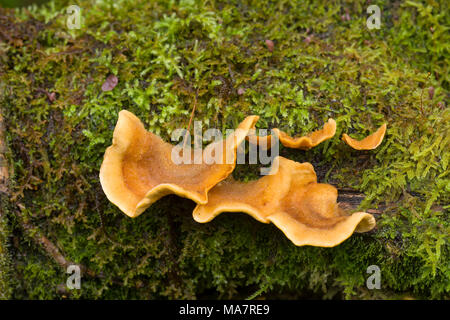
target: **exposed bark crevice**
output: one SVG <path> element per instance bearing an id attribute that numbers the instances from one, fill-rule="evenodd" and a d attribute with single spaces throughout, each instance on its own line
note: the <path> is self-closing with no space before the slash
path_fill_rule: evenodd
<path id="1" fill-rule="evenodd" d="M 0 109 L 0 193 L 4 193 L 6 194 L 8 190 L 8 186 L 9 174 L 6 156 L 6 142 L 4 132 L 5 132 L 4 125 L 4 120 Z"/>

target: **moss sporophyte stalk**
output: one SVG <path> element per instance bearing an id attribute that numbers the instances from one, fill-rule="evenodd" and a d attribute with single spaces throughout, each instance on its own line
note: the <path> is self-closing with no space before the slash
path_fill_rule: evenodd
<path id="1" fill-rule="evenodd" d="M 97 298 L 107 299 L 252 298 L 426 298 L 449 298 L 449 162 L 450 158 L 449 63 L 448 1 L 370 2 L 380 8 L 380 28 L 367 28 L 367 2 L 283 1 L 125 1 L 76 1 L 81 13 L 80 29 L 67 28 L 69 1 L 62 0 L 24 8 L 0 9 L 0 100 L 6 150 L 2 153 L 8 166 L 7 196 L 0 196 L 0 297 L 20 299 Z M 336 134 L 307 151 L 279 145 L 279 156 L 297 163 L 311 162 L 319 182 L 337 188 L 338 201 L 348 213 L 365 212 L 375 217 L 376 226 L 368 232 L 355 233 L 335 247 L 296 246 L 272 223 L 260 223 L 244 212 L 222 213 L 207 223 L 198 223 L 191 217 L 197 203 L 174 195 L 164 196 L 132 220 L 105 196 L 98 176 L 106 149 L 110 146 L 120 110 L 127 110 L 141 120 L 145 129 L 167 142 L 177 128 L 188 128 L 191 115 L 206 128 L 235 129 L 248 115 L 260 116 L 255 129 L 278 129 L 294 139 L 323 129 L 330 117 L 336 122 Z M 344 133 L 358 142 L 376 132 L 386 122 L 388 127 L 381 144 L 370 150 L 355 150 L 340 139 Z M 229 177 L 237 184 L 261 182 L 259 164 L 237 164 Z M 66 289 L 67 263 L 79 265 L 83 275 L 79 291 Z M 369 266 L 380 267 L 380 289 L 367 287 Z"/>

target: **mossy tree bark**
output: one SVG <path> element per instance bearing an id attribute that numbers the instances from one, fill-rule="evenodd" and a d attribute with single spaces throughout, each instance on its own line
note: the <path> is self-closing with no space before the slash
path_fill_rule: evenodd
<path id="1" fill-rule="evenodd" d="M 448 1 L 417 1 L 380 3 L 384 19 L 381 30 L 365 30 L 366 2 L 258 1 L 191 1 L 135 0 L 110 2 L 79 0 L 85 24 L 78 30 L 66 29 L 68 0 L 24 10 L 0 10 L 0 85 L 4 90 L 0 96 L 7 149 L 2 151 L 10 168 L 0 174 L 10 174 L 9 190 L 2 186 L 0 229 L 0 286 L 7 282 L 6 298 L 60 298 L 55 288 L 66 283 L 65 265 L 74 262 L 92 270 L 93 277 L 83 278 L 82 290 L 71 293 L 74 298 L 156 298 L 245 297 L 253 292 L 273 296 L 365 298 L 398 297 L 411 294 L 426 298 L 448 298 L 448 266 L 450 136 L 448 30 Z M 281 149 L 282 157 L 314 164 L 320 182 L 334 184 L 339 190 L 339 200 L 351 210 L 356 208 L 376 214 L 377 228 L 366 234 L 356 234 L 335 248 L 294 247 L 275 227 L 257 222 L 242 214 L 224 215 L 205 225 L 192 220 L 193 202 L 172 196 L 161 199 L 137 219 L 129 219 L 105 198 L 99 183 L 98 172 L 105 149 L 109 146 L 119 110 L 126 109 L 137 115 L 151 131 L 169 141 L 172 130 L 187 127 L 196 100 L 195 120 L 202 121 L 205 128 L 232 129 L 248 114 L 260 115 L 260 127 L 279 128 L 293 135 L 316 131 L 330 116 L 337 121 L 337 136 L 307 152 Z M 352 150 L 340 140 L 343 132 L 361 139 L 385 122 L 389 125 L 384 142 L 376 149 L 365 153 Z M 382 290 L 370 290 L 365 287 L 368 266 L 378 264 L 382 273 Z M 237 178 L 246 180 L 258 178 L 248 165 L 235 169 Z M 119 79 L 115 89 L 102 92 L 102 84 L 112 73 Z"/>

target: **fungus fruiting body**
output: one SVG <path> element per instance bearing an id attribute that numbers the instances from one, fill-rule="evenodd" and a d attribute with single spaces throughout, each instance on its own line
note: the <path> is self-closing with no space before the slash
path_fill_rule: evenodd
<path id="1" fill-rule="evenodd" d="M 274 134 L 276 135 L 283 146 L 291 148 L 306 150 L 316 146 L 322 142 L 333 137 L 336 132 L 336 123 L 334 119 L 329 119 L 325 124 L 322 129 L 315 131 L 310 133 L 305 136 L 297 137 L 292 137 L 277 128 L 273 129 Z M 252 143 L 257 144 L 265 148 L 270 148 L 272 141 L 272 135 L 262 136 L 257 136 L 254 134 L 254 130 L 252 130 L 250 135 L 246 139 Z"/>
<path id="2" fill-rule="evenodd" d="M 188 160 L 195 158 L 196 150 L 191 150 L 190 146 L 183 149 L 166 142 L 153 133 L 146 131 L 140 120 L 130 112 L 124 110 L 119 113 L 119 118 L 113 134 L 113 144 L 107 148 L 100 170 L 100 180 L 103 190 L 110 201 L 116 205 L 126 214 L 131 217 L 135 217 L 139 215 L 153 203 L 165 195 L 172 194 L 188 198 L 198 203 L 206 203 L 208 199 L 208 191 L 220 181 L 226 178 L 233 170 L 235 166 L 236 152 L 237 147 L 245 138 L 249 129 L 253 127 L 257 120 L 258 116 L 249 116 L 242 122 L 234 133 L 223 140 L 211 143 L 200 154 L 201 158 L 199 162 L 193 161 L 189 163 L 175 163 L 172 158 L 174 153 L 188 153 Z M 219 157 L 221 161 L 212 164 L 209 160 L 211 154 Z"/>
<path id="3" fill-rule="evenodd" d="M 337 188 L 327 184 L 318 183 L 316 174 L 311 163 L 300 163 L 277 156 L 268 175 L 254 181 L 243 183 L 228 177 L 236 165 L 237 148 L 254 128 L 258 117 L 253 115 L 245 118 L 235 131 L 226 138 L 209 144 L 205 149 L 193 149 L 189 146 L 174 146 L 152 133 L 147 131 L 140 120 L 130 112 L 124 110 L 119 113 L 119 118 L 113 134 L 113 144 L 106 150 L 100 172 L 100 181 L 107 198 L 130 217 L 136 217 L 153 203 L 165 195 L 173 194 L 190 199 L 198 203 L 192 215 L 197 222 L 208 222 L 222 212 L 244 212 L 264 223 L 274 223 L 296 246 L 309 245 L 327 247 L 335 246 L 351 236 L 354 231 L 363 232 L 371 230 L 375 225 L 375 220 L 371 214 L 359 212 L 350 215 L 337 205 Z M 336 122 L 331 118 L 323 128 L 304 137 L 293 138 L 276 129 L 275 133 L 283 144 L 291 148 L 308 149 L 335 135 L 336 129 Z M 250 141 L 255 143 L 268 142 L 267 147 L 273 142 L 272 136 L 260 137 L 250 134 Z M 173 160 L 175 155 L 186 161 L 178 162 Z M 368 137 L 370 143 L 377 139 Z"/>
<path id="4" fill-rule="evenodd" d="M 361 140 L 357 140 L 352 138 L 346 134 L 343 134 L 342 138 L 344 142 L 345 142 L 354 149 L 359 150 L 371 150 L 377 148 L 381 143 L 383 139 L 386 132 L 387 126 L 386 122 L 385 124 L 384 124 L 380 127 L 372 134 L 368 136 Z"/>
<path id="5" fill-rule="evenodd" d="M 307 245 L 327 247 L 336 246 L 349 237 L 354 232 L 365 232 L 371 230 L 375 225 L 375 220 L 373 216 L 364 212 L 359 212 L 349 215 L 337 205 L 337 189 L 331 185 L 318 183 L 313 166 L 309 163 L 300 163 L 277 156 L 277 163 L 272 168 L 278 167 L 278 171 L 263 177 L 258 180 L 244 183 L 230 179 L 225 180 L 209 191 L 209 203 L 199 205 L 194 209 L 193 216 L 197 222 L 208 222 L 222 212 L 245 212 L 261 222 L 266 223 L 272 222 L 297 246 Z"/>

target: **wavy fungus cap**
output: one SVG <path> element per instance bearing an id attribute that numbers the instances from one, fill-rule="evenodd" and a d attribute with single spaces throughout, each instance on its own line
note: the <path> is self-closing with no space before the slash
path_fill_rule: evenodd
<path id="1" fill-rule="evenodd" d="M 330 185 L 318 183 L 313 166 L 309 163 L 299 163 L 277 156 L 278 163 L 271 167 L 278 168 L 278 172 L 263 177 L 258 180 L 244 183 L 228 179 L 220 183 L 209 191 L 209 200 L 207 204 L 200 204 L 194 209 L 193 216 L 196 221 L 202 223 L 211 221 L 214 217 L 223 212 L 245 212 L 261 222 L 266 223 L 272 222 L 297 246 L 308 245 L 326 247 L 332 247 L 338 245 L 352 235 L 354 231 L 359 232 L 365 232 L 371 230 L 376 224 L 374 217 L 366 212 L 359 212 L 349 215 L 337 205 L 337 189 Z"/>
<path id="2" fill-rule="evenodd" d="M 322 142 L 333 137 L 336 132 L 336 123 L 334 119 L 329 119 L 322 129 L 315 131 L 310 133 L 305 136 L 297 137 L 292 137 L 277 128 L 273 129 L 273 130 L 278 137 L 283 146 L 291 148 L 306 150 L 316 146 Z M 262 136 L 256 136 L 254 133 L 255 129 L 252 129 L 250 134 L 247 136 L 247 140 L 252 143 L 257 144 L 266 148 L 270 148 L 272 141 L 272 135 Z"/>
<path id="3" fill-rule="evenodd" d="M 346 134 L 343 134 L 342 138 L 344 142 L 345 142 L 354 149 L 359 150 L 371 150 L 377 148 L 381 143 L 385 135 L 386 129 L 387 129 L 387 125 L 385 122 L 377 131 L 361 140 L 356 140 L 350 137 Z"/>
<path id="4" fill-rule="evenodd" d="M 154 202 L 166 195 L 173 194 L 190 199 L 198 203 L 205 203 L 209 200 L 207 193 L 211 188 L 230 174 L 235 167 L 236 149 L 245 138 L 249 129 L 253 127 L 258 119 L 258 116 L 249 116 L 242 122 L 234 133 L 225 139 L 210 144 L 202 153 L 203 160 L 214 151 L 222 152 L 221 157 L 226 160 L 210 164 L 206 160 L 199 163 L 187 163 L 176 164 L 172 159 L 172 153 L 174 146 L 164 141 L 153 133 L 146 131 L 141 121 L 135 115 L 123 109 L 119 114 L 119 118 L 114 131 L 112 145 L 107 148 L 100 170 L 100 180 L 103 190 L 110 201 L 116 205 L 126 214 L 131 217 L 137 217 Z M 189 147 L 190 156 L 191 160 L 194 153 Z"/>

